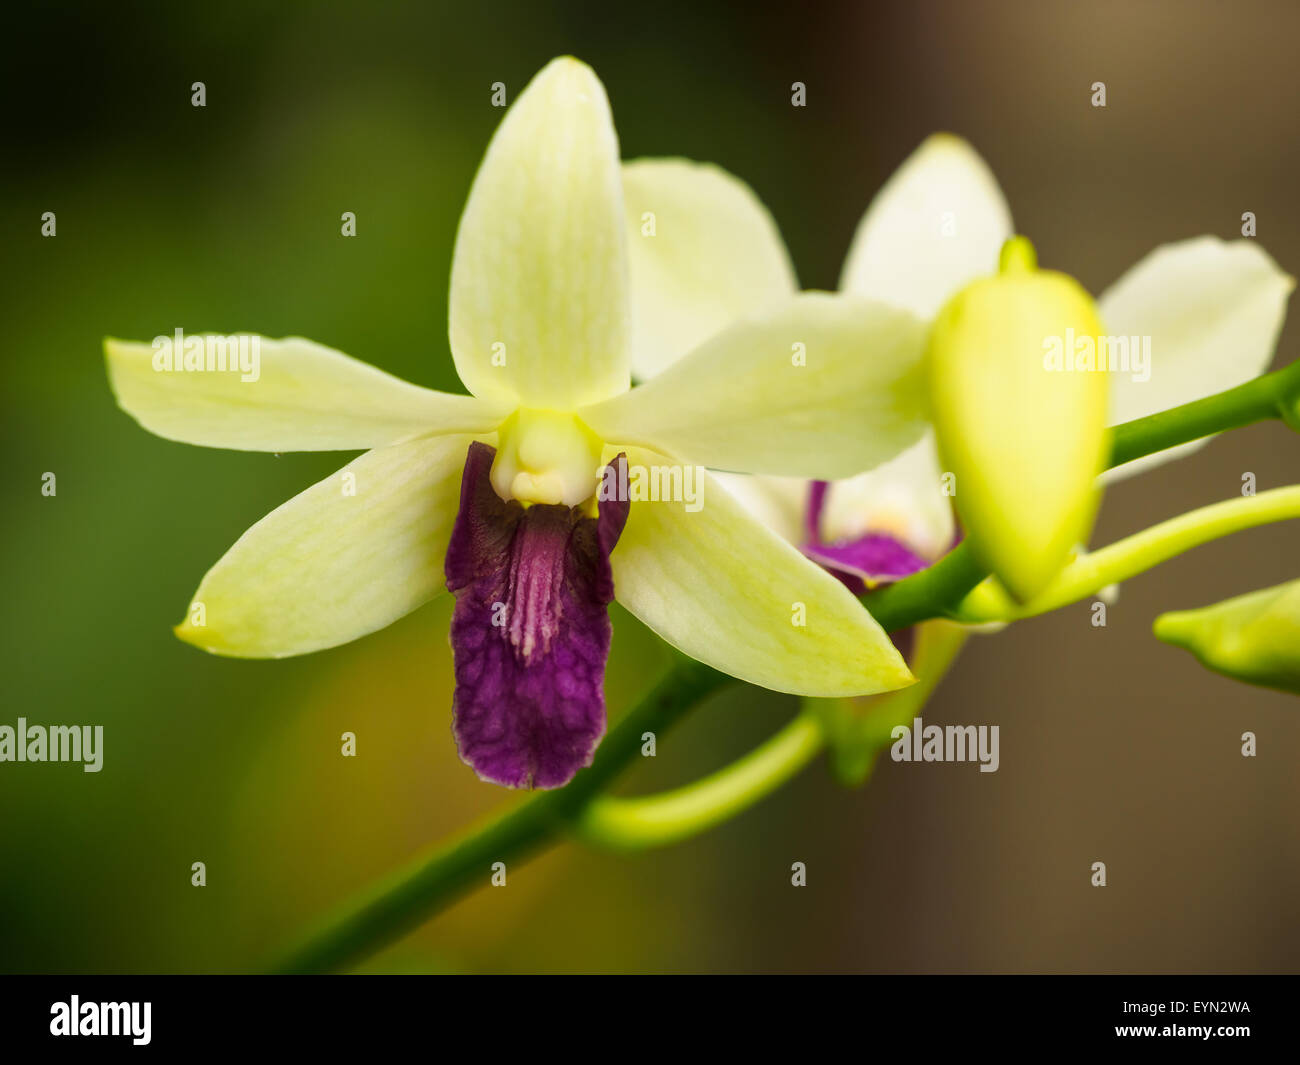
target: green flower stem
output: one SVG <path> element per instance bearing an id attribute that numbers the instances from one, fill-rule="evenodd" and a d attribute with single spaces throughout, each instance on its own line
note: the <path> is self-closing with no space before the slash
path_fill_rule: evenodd
<path id="1" fill-rule="evenodd" d="M 1300 359 L 1283 369 L 1254 379 L 1234 388 L 1182 405 L 1116 426 L 1113 430 L 1110 466 L 1114 467 L 1142 457 L 1221 432 L 1274 418 L 1281 418 L 1300 431 L 1297 415 L 1300 411 Z"/>
<path id="2" fill-rule="evenodd" d="M 976 560 L 967 543 L 963 542 L 934 564 L 904 579 L 881 586 L 863 596 L 861 600 L 870 613 L 887 632 L 893 632 L 942 614 L 946 606 L 958 603 L 988 575 L 988 570 Z"/>
<path id="3" fill-rule="evenodd" d="M 802 769 L 823 749 L 825 739 L 820 721 L 805 711 L 757 748 L 718 772 L 679 789 L 644 798 L 628 799 L 600 797 L 588 805 L 576 825 L 577 832 L 585 841 L 611 849 L 629 850 L 669 844 L 691 837 L 735 815 L 775 790 Z"/>
<path id="4" fill-rule="evenodd" d="M 699 663 L 681 658 L 605 739 L 592 766 L 564 788 L 533 797 L 501 817 L 442 846 L 377 885 L 276 967 L 283 971 L 325 971 L 346 967 L 390 944 L 489 878 L 492 862 L 520 863 L 572 830 L 574 822 L 639 751 L 643 731 L 662 732 L 694 706 L 732 680 Z M 1279 416 L 1300 429 L 1300 362 L 1223 393 L 1115 427 L 1111 466 L 1215 433 Z M 821 742 L 803 716 L 736 765 L 670 795 L 637 801 L 658 804 L 660 825 L 673 800 L 685 824 L 706 828 L 772 790 L 814 756 Z M 887 632 L 944 614 L 968 595 L 987 575 L 963 543 L 929 569 L 865 595 L 863 602 Z M 1151 543 L 1137 549 L 1142 557 L 1155 559 L 1159 549 Z M 646 833 L 648 820 L 640 819 L 638 831 Z M 604 835 L 614 836 L 607 820 Z"/>
<path id="5" fill-rule="evenodd" d="M 1254 496 L 1231 499 L 1188 512 L 1098 550 L 1081 555 L 1066 566 L 1044 593 L 1027 604 L 1017 605 L 991 579 L 976 587 L 950 615 L 963 623 L 1004 622 L 1040 615 L 1097 593 L 1103 587 L 1129 579 L 1195 547 L 1236 532 L 1273 522 L 1300 518 L 1300 485 L 1270 490 Z"/>
<path id="6" fill-rule="evenodd" d="M 687 786 L 660 794 L 636 798 L 598 797 L 588 805 L 576 824 L 576 831 L 583 841 L 612 850 L 631 850 L 672 844 L 714 827 L 766 797 L 808 765 L 826 747 L 827 737 L 822 699 L 805 703 L 806 709 L 755 750 L 713 774 Z M 861 700 L 860 720 L 870 731 L 870 746 L 874 751 L 889 744 L 894 725 L 909 722 L 921 709 L 952 665 L 968 634 L 961 625 L 936 622 L 918 636 L 917 683 L 906 688 Z M 862 784 L 868 769 L 852 782 Z"/>
<path id="7" fill-rule="evenodd" d="M 382 881 L 329 922 L 298 949 L 273 967 L 280 972 L 319 972 L 344 969 L 398 939 L 461 896 L 489 882 L 495 861 L 517 866 L 564 833 L 580 810 L 640 753 L 644 731 L 660 735 L 688 711 L 722 687 L 736 681 L 698 662 L 677 655 L 670 669 L 605 738 L 592 765 L 564 788 L 539 794 L 483 826 L 472 829 Z"/>

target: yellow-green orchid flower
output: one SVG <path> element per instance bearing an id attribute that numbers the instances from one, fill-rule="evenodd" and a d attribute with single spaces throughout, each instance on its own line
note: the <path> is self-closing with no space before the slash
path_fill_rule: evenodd
<path id="1" fill-rule="evenodd" d="M 606 607 L 612 597 L 684 653 L 742 679 L 774 689 L 812 696 L 862 694 L 904 687 L 913 679 L 888 637 L 841 584 L 754 518 L 704 473 L 697 497 L 644 500 L 628 490 L 629 474 L 660 468 L 689 475 L 688 463 L 758 474 L 835 478 L 875 465 L 917 440 L 924 428 L 921 373 L 924 326 L 913 313 L 870 301 L 795 294 L 791 284 L 755 315 L 672 352 L 674 366 L 647 384 L 629 389 L 632 300 L 617 140 L 603 86 L 588 66 L 564 57 L 541 71 L 504 116 L 475 179 L 457 234 L 450 289 L 450 350 L 469 397 L 424 390 L 306 339 L 260 339 L 259 370 L 243 375 L 160 355 L 150 343 L 106 342 L 109 378 L 120 405 L 152 433 L 191 444 L 262 451 L 371 449 L 252 526 L 203 578 L 178 636 L 208 651 L 238 657 L 281 657 L 333 647 L 383 627 L 450 588 L 458 597 L 451 630 L 456 674 L 455 729 L 462 756 L 482 777 L 513 786 L 556 787 L 589 762 L 604 729 L 603 672 L 610 636 Z M 677 249 L 689 248 L 699 218 L 663 213 L 657 231 Z M 689 257 L 682 263 L 684 292 L 691 293 Z"/>

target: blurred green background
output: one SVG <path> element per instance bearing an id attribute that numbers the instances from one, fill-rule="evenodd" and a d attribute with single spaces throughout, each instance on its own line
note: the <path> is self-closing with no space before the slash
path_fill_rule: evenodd
<path id="1" fill-rule="evenodd" d="M 1282 3 L 398 4 L 53 5 L 10 13 L 5 85 L 3 352 L 5 722 L 103 724 L 106 762 L 98 775 L 71 765 L 0 764 L 0 971 L 223 971 L 253 968 L 334 906 L 435 839 L 513 799 L 474 778 L 451 747 L 445 602 L 347 647 L 280 663 L 203 656 L 170 635 L 200 577 L 247 526 L 351 456 L 246 454 L 189 448 L 150 436 L 114 407 L 101 361 L 103 335 L 146 339 L 175 329 L 307 335 L 426 386 L 456 387 L 444 337 L 453 233 L 473 172 L 501 113 L 489 105 L 493 81 L 515 94 L 552 55 L 572 52 L 595 66 L 610 92 L 625 156 L 678 154 L 717 162 L 748 180 L 777 216 L 805 286 L 833 288 L 856 221 L 876 188 L 930 131 L 965 134 L 989 160 L 1044 264 L 1072 271 L 1095 293 L 1157 243 L 1206 232 L 1235 237 L 1243 210 L 1257 213 L 1260 241 L 1291 272 L 1300 269 L 1295 45 L 1300 8 Z M 1126 585 L 1105 629 L 1093 629 L 1086 604 L 973 643 L 925 715 L 931 721 L 1002 725 L 1002 769 L 885 763 L 865 791 L 839 791 L 819 764 L 761 807 L 682 847 L 625 859 L 565 846 L 467 900 L 369 963 L 376 970 L 806 970 L 1001 971 L 1296 970 L 1300 955 L 1294 900 L 1300 892 L 1300 724 L 1294 699 L 1232 685 L 1149 636 L 1153 616 L 1295 577 L 1296 529 L 1278 525 L 1205 548 Z M 1300 442 L 1277 426 L 1255 427 L 1107 495 L 1098 543 L 1237 491 L 1247 470 L 1263 489 L 1294 481 Z M 745 690 L 702 708 L 628 778 L 629 791 L 673 786 L 710 770 L 761 740 L 794 711 L 790 698 Z M 663 649 L 625 613 L 616 612 L 608 701 L 616 718 L 662 666 Z M 1300 326 L 1285 331 L 1278 362 L 1295 357 Z M 338 756 L 342 731 L 357 732 L 359 757 Z M 1088 886 L 1094 860 L 1108 863 L 1109 887 Z M 1088 105 L 1092 81 L 1107 82 L 1108 108 Z M 1258 733 L 1259 757 L 1239 756 L 1243 730 Z M 789 886 L 793 860 L 808 863 L 808 888 Z M 57 212 L 58 237 L 40 237 L 41 212 Z M 357 213 L 357 238 L 339 236 L 340 213 Z M 789 106 L 794 80 L 808 84 L 808 107 Z M 207 83 L 207 108 L 190 106 L 191 82 Z M 190 887 L 190 863 L 202 860 L 209 886 Z M 40 495 L 43 472 L 57 473 L 57 497 Z"/>

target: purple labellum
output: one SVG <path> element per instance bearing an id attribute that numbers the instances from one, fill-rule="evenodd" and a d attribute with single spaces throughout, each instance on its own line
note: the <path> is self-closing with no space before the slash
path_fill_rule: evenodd
<path id="1" fill-rule="evenodd" d="M 860 596 L 870 587 L 895 581 L 925 569 L 932 562 L 913 551 L 901 541 L 882 533 L 867 533 L 857 538 L 826 543 L 821 540 L 821 517 L 826 504 L 829 486 L 826 481 L 812 481 L 810 487 L 808 504 L 805 513 L 805 529 L 808 540 L 802 547 L 803 553 L 839 579 L 855 595 Z M 891 639 L 904 658 L 910 662 L 915 645 L 915 634 L 912 627 L 890 633 Z M 961 539 L 959 533 L 953 545 Z"/>
<path id="2" fill-rule="evenodd" d="M 828 544 L 816 543 L 805 545 L 803 552 L 815 561 L 838 574 L 854 577 L 867 586 L 894 581 L 924 569 L 930 563 L 887 534 L 869 533 L 856 539 Z"/>
<path id="3" fill-rule="evenodd" d="M 566 783 L 590 762 L 605 729 L 603 678 L 612 631 L 606 608 L 615 596 L 609 556 L 623 529 L 629 511 L 628 501 L 603 501 L 595 518 L 563 505 L 523 505 L 500 499 L 488 479 L 496 449 L 476 442 L 469 449 L 462 479 L 460 506 L 445 560 L 446 585 L 457 596 L 451 627 L 455 682 L 453 730 L 461 758 L 483 779 L 511 787 L 556 788 Z"/>
<path id="4" fill-rule="evenodd" d="M 927 567 L 931 563 L 894 537 L 881 533 L 867 533 L 855 539 L 826 543 L 820 538 L 821 518 L 826 502 L 829 486 L 826 481 L 814 481 L 810 483 L 809 499 L 805 514 L 805 529 L 808 539 L 801 549 L 807 556 L 840 578 L 854 594 L 861 595 L 868 587 L 901 579 Z"/>

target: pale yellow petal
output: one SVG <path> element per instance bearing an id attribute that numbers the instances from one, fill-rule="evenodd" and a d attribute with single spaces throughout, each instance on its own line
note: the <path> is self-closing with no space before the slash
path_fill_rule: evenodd
<path id="1" fill-rule="evenodd" d="M 965 140 L 949 134 L 936 134 L 927 139 L 896 171 L 877 194 L 859 224 L 841 277 L 841 290 L 890 302 L 908 309 L 926 319 L 933 317 L 944 302 L 966 283 L 996 271 L 1001 244 L 1013 233 L 1010 211 L 995 178 L 986 163 Z"/>
<path id="2" fill-rule="evenodd" d="M 820 538 L 824 541 L 853 540 L 871 533 L 889 535 L 925 559 L 935 560 L 953 545 L 955 530 L 951 479 L 946 483 L 940 466 L 933 432 L 927 432 L 919 442 L 870 472 L 829 484 L 820 523 Z"/>
<path id="3" fill-rule="evenodd" d="M 452 268 L 449 311 L 451 345 L 460 378 L 474 394 L 535 407 L 565 409 L 604 398 L 628 388 L 629 297 L 627 252 L 618 144 L 605 91 L 593 70 L 573 58 L 561 58 L 548 63 L 511 105 L 490 144 L 474 183 L 459 226 Z"/>
<path id="4" fill-rule="evenodd" d="M 735 320 L 764 311 L 788 299 L 797 289 L 796 276 L 774 220 L 748 185 L 717 166 L 680 159 L 640 159 L 623 165 L 623 182 L 630 250 L 633 311 L 632 371 L 638 379 L 647 380 Z"/>
<path id="5" fill-rule="evenodd" d="M 1099 298 L 1099 308 L 1108 343 L 1107 360 L 1118 367 L 1111 372 L 1111 424 L 1116 424 L 1158 412 L 1246 382 L 1268 370 L 1285 315 L 1287 300 L 1295 283 L 1253 239 L 1227 242 L 1208 235 L 1159 247 L 1133 266 Z M 1115 480 L 1185 455 L 1209 442 L 1207 438 L 1126 464 L 1106 475 Z"/>
<path id="6" fill-rule="evenodd" d="M 869 694 L 903 687 L 913 680 L 903 660 L 882 629 L 841 583 L 752 516 L 713 479 L 701 470 L 703 489 L 693 512 L 688 501 L 639 501 L 634 493 L 626 528 L 611 557 L 617 599 L 658 635 L 690 656 L 731 675 L 774 690 L 812 696 Z M 641 449 L 629 449 L 630 471 L 672 464 L 669 458 Z"/>
<path id="7" fill-rule="evenodd" d="M 301 654 L 345 643 L 384 627 L 444 591 L 443 559 L 458 507 L 461 475 L 471 436 L 444 436 L 420 439 L 369 452 L 282 505 L 247 531 L 203 578 L 177 636 L 207 651 L 235 657 L 272 658 Z"/>
<path id="8" fill-rule="evenodd" d="M 204 342 L 202 355 L 196 349 L 191 361 L 169 336 L 150 343 L 106 339 L 105 350 L 110 383 L 119 405 L 149 431 L 166 438 L 192 444 L 240 450 L 282 452 L 325 450 L 353 450 L 383 446 L 418 435 L 493 431 L 510 409 L 467 396 L 452 395 L 415 386 L 337 351 L 301 338 L 271 339 L 245 335 L 241 356 L 217 342 L 225 339 L 196 334 L 191 339 Z"/>
<path id="9" fill-rule="evenodd" d="M 712 471 L 713 477 L 752 515 L 783 539 L 795 544 L 802 544 L 807 540 L 806 519 L 812 482 L 802 478 L 779 477 Z"/>
<path id="10" fill-rule="evenodd" d="M 850 476 L 883 462 L 919 439 L 926 425 L 920 363 L 926 327 L 908 312 L 876 302 L 811 292 L 794 298 L 783 309 L 730 326 L 657 376 L 622 395 L 580 412 L 585 422 L 605 441 L 649 447 L 701 465 L 732 471 L 825 479 Z"/>

